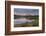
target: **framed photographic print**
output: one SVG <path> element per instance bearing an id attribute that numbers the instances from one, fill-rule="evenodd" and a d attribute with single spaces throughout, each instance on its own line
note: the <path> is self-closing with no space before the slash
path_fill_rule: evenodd
<path id="1" fill-rule="evenodd" d="M 13 35 L 17 34 L 15 35 L 20 34 L 27 34 L 40 33 L 44 33 L 45 31 L 44 32 L 45 28 L 45 14 L 44 3 L 40 3 L 32 2 L 26 2 L 14 1 L 5 1 L 5 34 L 8 35 Z"/>

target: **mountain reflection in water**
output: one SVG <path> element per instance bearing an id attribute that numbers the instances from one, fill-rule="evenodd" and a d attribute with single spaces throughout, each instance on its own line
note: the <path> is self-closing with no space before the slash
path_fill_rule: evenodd
<path id="1" fill-rule="evenodd" d="M 20 19 L 15 19 L 14 22 L 14 24 L 20 24 L 28 22 L 30 22 L 35 21 L 31 19 L 31 20 L 24 18 L 18 18 Z"/>

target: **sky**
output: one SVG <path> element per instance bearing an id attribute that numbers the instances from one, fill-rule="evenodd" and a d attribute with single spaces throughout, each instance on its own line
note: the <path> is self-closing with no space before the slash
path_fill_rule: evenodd
<path id="1" fill-rule="evenodd" d="M 24 8 L 14 8 L 14 13 L 19 13 L 24 14 L 22 13 L 29 14 L 30 13 L 31 14 L 38 15 L 39 13 L 39 9 L 30 9 L 26 8 L 28 9 Z"/>

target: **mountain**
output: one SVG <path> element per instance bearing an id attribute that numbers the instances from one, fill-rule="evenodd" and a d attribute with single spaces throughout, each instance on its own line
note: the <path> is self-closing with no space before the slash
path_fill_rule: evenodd
<path id="1" fill-rule="evenodd" d="M 33 15 L 31 16 L 37 15 L 38 15 L 38 14 L 26 13 L 14 13 L 14 15 L 25 16 L 30 16 Z"/>

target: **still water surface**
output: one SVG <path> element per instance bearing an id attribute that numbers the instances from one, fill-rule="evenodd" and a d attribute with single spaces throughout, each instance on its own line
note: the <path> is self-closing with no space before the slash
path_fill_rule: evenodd
<path id="1" fill-rule="evenodd" d="M 32 22 L 34 20 L 30 20 L 23 18 L 18 18 L 20 19 L 15 19 L 14 22 L 14 24 L 19 24 L 27 22 Z"/>

